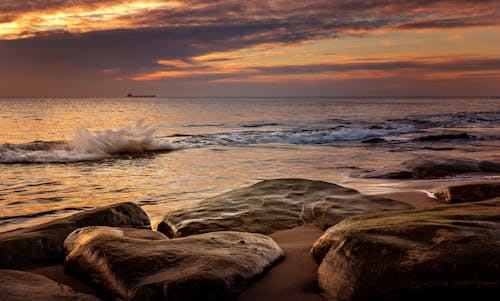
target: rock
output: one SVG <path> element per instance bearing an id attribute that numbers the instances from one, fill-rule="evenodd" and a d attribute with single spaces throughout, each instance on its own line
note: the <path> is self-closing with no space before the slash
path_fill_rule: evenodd
<path id="1" fill-rule="evenodd" d="M 206 200 L 191 208 L 185 208 L 169 213 L 158 226 L 158 230 L 170 237 L 181 237 L 196 234 L 218 231 L 234 231 L 253 232 L 267 234 L 280 230 L 292 228 L 305 223 L 312 223 L 320 228 L 325 229 L 347 217 L 352 215 L 384 210 L 396 210 L 415 209 L 410 205 L 380 197 L 362 195 L 358 191 L 327 182 L 315 181 L 300 179 L 278 179 L 263 181 L 251 186 L 231 191 Z"/>
<path id="2" fill-rule="evenodd" d="M 112 227 L 102 226 L 88 226 L 90 227 L 79 228 L 74 231 L 68 236 L 64 242 L 64 250 L 73 250 L 81 244 L 91 240 L 95 237 L 109 236 L 112 239 L 119 237 L 140 239 L 145 240 L 168 240 L 169 238 L 163 234 L 159 232 L 150 230 L 127 228 Z"/>
<path id="3" fill-rule="evenodd" d="M 475 202 L 494 198 L 500 196 L 500 183 L 481 183 L 477 184 L 472 184 L 452 186 L 444 188 L 434 193 L 434 194 L 439 201 L 446 204 L 460 203 L 467 202 Z"/>
<path id="4" fill-rule="evenodd" d="M 65 285 L 60 284 L 50 279 L 40 275 L 27 272 L 12 270 L 0 270 L 0 300 L 5 301 L 24 301 L 28 300 L 47 301 L 100 301 L 97 297 L 85 294 L 77 293 L 71 288 Z"/>
<path id="5" fill-rule="evenodd" d="M 64 271 L 90 283 L 112 300 L 226 300 L 238 294 L 253 280 L 285 255 L 277 244 L 269 237 L 259 234 L 235 232 L 216 232 L 175 239 L 143 239 L 147 237 L 155 237 L 151 230 L 138 230 L 127 233 L 120 233 L 124 229 L 101 229 L 97 227 L 80 229 L 70 234 L 66 240 L 65 245 L 67 253 Z"/>
<path id="6" fill-rule="evenodd" d="M 375 138 L 370 138 L 360 141 L 363 143 L 381 143 L 386 142 L 388 141 L 383 138 L 377 137 L 373 137 Z"/>
<path id="7" fill-rule="evenodd" d="M 364 177 L 369 178 L 407 179 L 431 179 L 452 176 L 467 173 L 496 173 L 500 172 L 500 163 L 488 161 L 480 161 L 472 159 L 444 158 L 436 158 L 422 158 L 414 159 L 403 162 L 403 166 L 407 169 L 403 170 L 393 171 L 372 172 Z"/>
<path id="8" fill-rule="evenodd" d="M 444 133 L 446 134 L 424 136 L 416 138 L 415 141 L 424 142 L 449 141 L 464 140 L 471 140 L 472 138 L 471 136 L 466 133 Z"/>
<path id="9" fill-rule="evenodd" d="M 463 204 L 451 205 L 422 210 L 376 213 L 352 217 L 328 229 L 313 245 L 312 252 L 319 265 L 317 281 L 328 297 L 334 300 L 371 300 L 434 299 L 441 298 L 462 300 L 466 299 L 491 300 L 497 299 L 500 292 L 500 197 L 492 200 Z"/>
<path id="10" fill-rule="evenodd" d="M 98 225 L 122 227 L 146 229 L 150 229 L 150 222 L 148 216 L 138 205 L 131 203 L 122 203 L 83 212 L 60 219 L 36 226 L 0 233 L 0 268 L 18 269 L 19 268 L 34 265 L 45 265 L 63 261 L 63 243 L 67 235 L 77 228 L 94 225 Z"/>

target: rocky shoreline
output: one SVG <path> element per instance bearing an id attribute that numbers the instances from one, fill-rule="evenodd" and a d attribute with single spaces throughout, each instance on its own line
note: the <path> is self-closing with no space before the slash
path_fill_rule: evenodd
<path id="1" fill-rule="evenodd" d="M 277 179 L 264 181 L 205 200 L 196 206 L 169 212 L 154 231 L 146 213 L 135 203 L 123 203 L 87 211 L 37 226 L 0 233 L 0 300 L 7 300 L 67 300 L 345 300 L 434 298 L 438 296 L 473 296 L 482 300 L 498 298 L 500 291 L 500 183 L 494 179 L 471 184 L 456 182 L 434 189 L 435 200 L 416 191 L 376 196 L 364 195 L 355 190 L 326 182 L 297 179 Z"/>

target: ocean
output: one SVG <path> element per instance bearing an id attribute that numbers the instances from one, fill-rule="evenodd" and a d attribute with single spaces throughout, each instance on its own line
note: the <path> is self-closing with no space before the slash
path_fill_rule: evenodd
<path id="1" fill-rule="evenodd" d="M 401 181 L 367 178 L 366 175 L 377 171 L 398 169 L 405 160 L 432 157 L 448 157 L 500 161 L 500 98 L 327 98 L 308 97 L 286 98 L 208 98 L 0 98 L 0 232 L 33 225 L 88 209 L 120 202 L 131 201 L 140 204 L 155 224 L 168 211 L 184 206 L 190 206 L 203 199 L 266 179 L 296 177 L 327 181 L 357 189 L 366 194 L 375 194 L 401 188 Z M 468 177 L 485 177 L 485 175 L 468 175 Z"/>

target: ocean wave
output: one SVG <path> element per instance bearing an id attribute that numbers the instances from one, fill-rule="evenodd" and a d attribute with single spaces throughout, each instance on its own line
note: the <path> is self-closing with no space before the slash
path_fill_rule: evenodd
<path id="1" fill-rule="evenodd" d="M 476 127 L 487 128 L 500 126 L 500 111 L 487 111 L 482 112 L 460 112 L 445 114 L 413 115 L 402 119 L 389 119 L 387 122 L 398 124 L 410 124 L 420 128 L 431 128 L 440 127 L 444 128 L 463 127 Z"/>
<path id="2" fill-rule="evenodd" d="M 177 140 L 173 143 L 183 148 L 201 147 L 205 146 L 224 145 L 241 145 L 271 143 L 298 144 L 332 144 L 336 142 L 341 142 L 360 141 L 364 139 L 375 137 L 382 137 L 390 135 L 395 135 L 420 132 L 414 127 L 408 126 L 395 129 L 375 129 L 359 128 L 339 127 L 328 129 L 312 129 L 284 131 L 252 131 L 234 132 L 200 135 L 196 135 Z"/>
<path id="3" fill-rule="evenodd" d="M 162 151 L 169 151 L 174 149 L 171 144 L 164 140 L 159 139 L 155 137 L 155 129 L 140 122 L 134 126 L 115 130 L 110 129 L 102 132 L 92 132 L 85 128 L 81 128 L 76 131 L 75 138 L 71 141 L 38 141 L 21 144 L 5 144 L 0 146 L 0 163 L 67 163 L 87 161 L 94 161 L 106 159 L 124 155 L 145 154 L 143 153 Z"/>

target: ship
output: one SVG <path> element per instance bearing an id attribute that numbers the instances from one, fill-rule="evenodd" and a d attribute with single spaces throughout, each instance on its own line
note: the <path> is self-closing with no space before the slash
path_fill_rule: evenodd
<path id="1" fill-rule="evenodd" d="M 148 95 L 144 94 L 145 95 L 139 94 L 135 95 L 135 94 L 128 93 L 127 96 L 128 97 L 156 97 L 156 95 L 152 94 Z"/>

